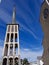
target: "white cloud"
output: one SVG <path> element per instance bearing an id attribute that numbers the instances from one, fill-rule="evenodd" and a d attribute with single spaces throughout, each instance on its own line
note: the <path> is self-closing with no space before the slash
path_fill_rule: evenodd
<path id="1" fill-rule="evenodd" d="M 0 40 L 0 59 L 2 59 L 3 48 L 2 44 L 3 45 L 4 42 L 1 38 Z"/>
<path id="2" fill-rule="evenodd" d="M 27 58 L 30 62 L 33 61 L 37 60 L 37 56 L 42 56 L 43 51 L 41 50 L 36 51 L 32 51 L 29 49 L 28 49 L 24 48 L 26 49 L 21 49 L 20 51 L 20 55 L 22 59 L 25 58 Z M 3 48 L 4 47 L 0 46 L 0 59 L 2 59 Z"/>
<path id="3" fill-rule="evenodd" d="M 22 59 L 25 58 L 26 58 L 30 61 L 35 61 L 37 58 L 37 56 L 42 56 L 43 50 L 42 50 L 38 48 L 34 48 L 34 47 L 32 48 L 37 50 L 36 51 L 32 51 L 32 50 L 28 48 L 24 48 L 20 49 L 20 55 Z M 2 58 L 3 48 L 3 46 L 0 46 L 0 60 Z M 3 41 L 4 40 L 0 40 L 0 44 L 2 45 Z"/>
<path id="4" fill-rule="evenodd" d="M 1 38 L 0 40 L 0 61 L 2 59 L 3 51 L 3 46 L 2 46 L 4 42 Z"/>
<path id="5" fill-rule="evenodd" d="M 0 4 L 1 2 L 1 0 L 0 0 Z"/>
<path id="6" fill-rule="evenodd" d="M 21 49 L 20 54 L 21 52 L 21 58 L 24 59 L 22 58 L 26 58 L 30 61 L 34 61 L 37 60 L 37 56 L 42 56 L 43 51 L 41 50 L 36 51 L 32 51 L 28 49 Z"/>
<path id="7" fill-rule="evenodd" d="M 0 59 L 2 59 L 3 48 L 4 47 L 0 46 Z"/>
<path id="8" fill-rule="evenodd" d="M 26 58 L 30 61 L 33 61 L 37 59 L 37 56 L 42 56 L 43 50 L 42 49 L 33 47 L 34 50 L 35 48 L 35 51 L 32 51 L 32 50 L 28 48 L 24 48 L 20 49 L 20 55 L 22 59 L 25 58 Z M 3 48 L 3 46 L 0 46 L 0 60 L 2 58 Z M 4 40 L 0 40 L 0 44 L 2 45 L 3 41 Z"/>
<path id="9" fill-rule="evenodd" d="M 4 42 L 4 41 L 0 39 L 0 44 L 1 46 Z"/>
<path id="10" fill-rule="evenodd" d="M 25 48 L 24 51 L 29 51 L 29 49 Z"/>

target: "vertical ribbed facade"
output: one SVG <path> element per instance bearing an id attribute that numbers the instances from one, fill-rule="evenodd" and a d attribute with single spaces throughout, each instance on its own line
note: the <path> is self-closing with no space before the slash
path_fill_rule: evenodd
<path id="1" fill-rule="evenodd" d="M 8 24 L 7 27 L 5 39 L 4 43 L 3 56 L 3 60 L 2 65 L 20 65 L 20 54 L 19 41 L 19 25 L 15 23 L 15 17 L 16 19 L 15 14 L 16 16 L 15 12 L 16 12 L 14 8 L 13 13 L 12 24 Z"/>

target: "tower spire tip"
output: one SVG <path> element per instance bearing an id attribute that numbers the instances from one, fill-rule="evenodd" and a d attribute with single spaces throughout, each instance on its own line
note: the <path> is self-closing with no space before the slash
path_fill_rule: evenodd
<path id="1" fill-rule="evenodd" d="M 13 10 L 12 20 L 12 24 L 15 24 L 16 22 L 16 7 L 14 5 Z"/>

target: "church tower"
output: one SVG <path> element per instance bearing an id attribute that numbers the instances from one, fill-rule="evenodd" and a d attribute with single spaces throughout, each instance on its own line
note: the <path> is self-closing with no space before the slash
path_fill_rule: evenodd
<path id="1" fill-rule="evenodd" d="M 15 6 L 13 10 L 12 23 L 11 24 L 7 24 L 7 28 L 6 33 L 4 44 L 3 55 L 3 60 L 2 65 L 20 65 L 20 54 L 19 41 L 19 26 L 20 25 L 16 24 L 16 10 Z"/>
<path id="2" fill-rule="evenodd" d="M 42 59 L 43 58 L 44 65 L 49 65 L 49 0 L 44 0 L 44 2 L 42 3 L 40 16 L 40 20 L 44 34 L 43 44 L 43 48 L 44 48 Z"/>

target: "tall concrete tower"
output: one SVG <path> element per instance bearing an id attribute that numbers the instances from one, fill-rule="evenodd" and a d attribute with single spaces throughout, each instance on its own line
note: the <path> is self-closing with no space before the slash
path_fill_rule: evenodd
<path id="1" fill-rule="evenodd" d="M 40 21 L 42 25 L 42 28 L 44 33 L 43 46 L 44 50 L 42 58 L 43 58 L 44 64 L 45 65 L 49 65 L 49 0 L 44 0 L 44 2 L 42 4 L 41 8 Z"/>
<path id="2" fill-rule="evenodd" d="M 13 10 L 12 23 L 11 24 L 7 24 L 7 27 L 5 39 L 3 53 L 3 60 L 2 65 L 20 65 L 20 54 L 19 41 L 19 26 L 20 25 L 16 24 L 16 9 L 15 6 Z"/>

